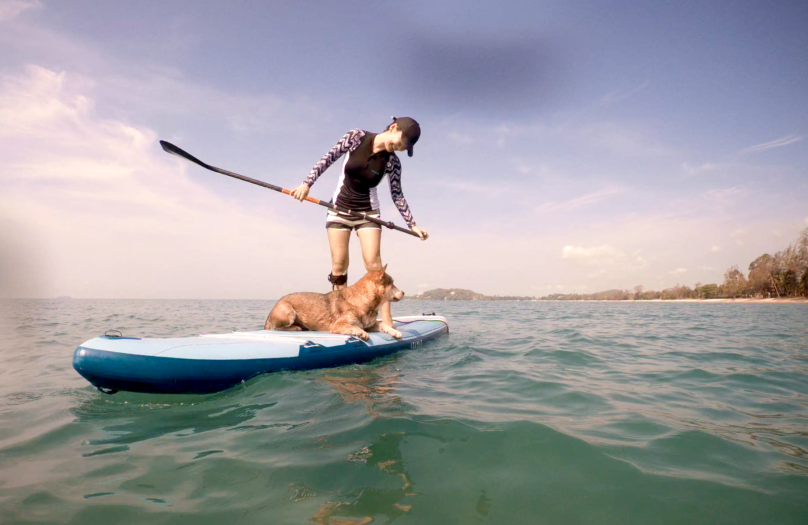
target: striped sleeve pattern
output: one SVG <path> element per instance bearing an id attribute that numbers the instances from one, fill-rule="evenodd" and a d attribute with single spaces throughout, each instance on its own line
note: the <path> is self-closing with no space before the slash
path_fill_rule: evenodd
<path id="1" fill-rule="evenodd" d="M 314 183 L 325 170 L 345 153 L 353 151 L 358 148 L 365 134 L 363 130 L 354 129 L 345 134 L 327 154 L 319 161 L 315 164 L 310 173 L 304 181 L 310 188 Z"/>
<path id="2" fill-rule="evenodd" d="M 386 166 L 385 173 L 388 177 L 392 200 L 403 218 L 409 227 L 415 226 L 416 224 L 403 193 L 401 182 L 401 166 L 400 161 L 397 155 L 391 154 L 388 162 Z"/>

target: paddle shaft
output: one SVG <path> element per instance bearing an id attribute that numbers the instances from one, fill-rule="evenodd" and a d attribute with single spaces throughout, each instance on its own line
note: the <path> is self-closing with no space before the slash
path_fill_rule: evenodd
<path id="1" fill-rule="evenodd" d="M 280 187 L 207 164 L 178 147 L 166 141 L 160 140 L 160 144 L 164 151 L 171 154 L 176 155 L 209 170 L 234 178 L 282 193 L 291 195 L 291 190 Z M 390 221 L 384 221 L 380 219 L 369 215 L 365 212 L 351 210 L 334 205 L 333 203 L 320 200 L 313 197 L 305 197 L 306 201 L 328 208 L 348 217 L 358 217 L 380 225 L 392 229 L 420 238 L 418 234 L 409 229 L 398 226 Z"/>

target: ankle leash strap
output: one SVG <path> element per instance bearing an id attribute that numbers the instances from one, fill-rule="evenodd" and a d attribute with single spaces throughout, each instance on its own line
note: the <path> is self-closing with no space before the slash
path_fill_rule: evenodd
<path id="1" fill-rule="evenodd" d="M 347 284 L 348 277 L 347 274 L 335 276 L 329 272 L 328 278 L 327 278 L 330 283 L 334 285 L 343 285 Z"/>

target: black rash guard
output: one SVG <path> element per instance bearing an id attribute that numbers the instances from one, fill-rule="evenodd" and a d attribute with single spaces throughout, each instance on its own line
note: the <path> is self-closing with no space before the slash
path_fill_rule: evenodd
<path id="1" fill-rule="evenodd" d="M 342 137 L 337 143 L 313 168 L 304 183 L 311 187 L 323 172 L 335 161 L 344 154 L 348 154 L 343 164 L 343 169 L 332 202 L 338 206 L 357 211 L 374 211 L 379 209 L 377 187 L 385 175 L 387 175 L 393 201 L 409 228 L 416 225 L 403 194 L 401 186 L 401 164 L 396 154 L 384 151 L 373 154 L 373 144 L 376 134 L 360 130 L 354 129 Z"/>

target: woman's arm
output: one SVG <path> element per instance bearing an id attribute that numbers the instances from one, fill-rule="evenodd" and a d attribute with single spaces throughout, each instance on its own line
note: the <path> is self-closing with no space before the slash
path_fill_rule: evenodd
<path id="1" fill-rule="evenodd" d="M 402 217 L 410 228 L 415 225 L 414 219 L 404 196 L 401 184 L 401 164 L 396 154 L 391 154 L 385 172 L 388 178 L 392 200 L 399 211 Z"/>
<path id="2" fill-rule="evenodd" d="M 335 161 L 347 152 L 353 151 L 360 145 L 361 141 L 365 134 L 363 130 L 353 129 L 341 138 L 331 150 L 318 162 L 317 162 L 304 182 L 310 188 L 323 172 Z"/>
<path id="3" fill-rule="evenodd" d="M 410 229 L 417 233 L 422 240 L 428 239 L 428 233 L 424 230 L 417 227 L 402 190 L 401 181 L 401 166 L 400 161 L 394 153 L 386 165 L 385 173 L 388 177 L 392 199 L 398 210 Z"/>
<path id="4" fill-rule="evenodd" d="M 392 199 L 403 218 L 412 231 L 418 234 L 421 240 L 426 240 L 429 236 L 428 232 L 416 226 L 415 222 L 403 193 L 401 182 L 401 166 L 399 158 L 394 154 L 392 154 L 386 166 L 385 173 L 388 177 Z"/>
<path id="5" fill-rule="evenodd" d="M 301 202 L 305 200 L 309 193 L 310 188 L 323 172 L 335 161 L 347 152 L 353 151 L 360 145 L 361 141 L 365 134 L 363 130 L 354 129 L 349 132 L 340 139 L 337 143 L 312 169 L 308 176 L 301 185 L 291 191 L 291 195 Z"/>

